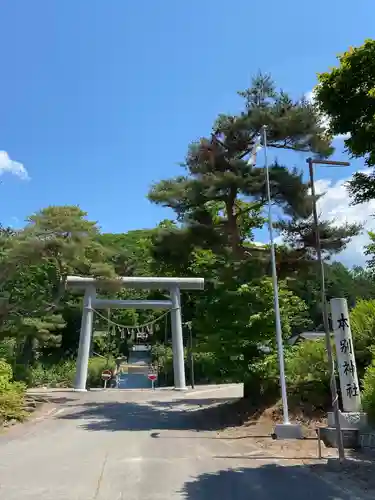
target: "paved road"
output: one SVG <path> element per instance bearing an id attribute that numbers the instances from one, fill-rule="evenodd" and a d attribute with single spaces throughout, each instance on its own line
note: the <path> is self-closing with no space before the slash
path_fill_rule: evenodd
<path id="1" fill-rule="evenodd" d="M 54 395 L 62 405 L 48 416 L 13 430 L 0 438 L 0 500 L 169 500 L 173 499 L 204 500 L 219 498 L 225 500 L 272 500 L 288 498 L 288 500 L 351 500 L 350 496 L 343 494 L 298 466 L 292 467 L 274 460 L 258 460 L 250 457 L 260 452 L 251 443 L 217 438 L 215 427 L 210 416 L 211 407 L 234 395 L 238 388 L 201 388 L 194 393 L 183 394 L 170 391 L 122 391 L 90 392 L 83 395 L 67 393 Z"/>

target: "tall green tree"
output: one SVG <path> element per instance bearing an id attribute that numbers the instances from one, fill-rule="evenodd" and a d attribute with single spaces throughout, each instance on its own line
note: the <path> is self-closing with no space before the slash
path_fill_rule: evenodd
<path id="1" fill-rule="evenodd" d="M 328 117 L 332 134 L 344 134 L 348 136 L 345 140 L 345 144 L 349 152 L 355 157 L 364 157 L 367 165 L 371 167 L 375 167 L 375 40 L 368 39 L 362 46 L 351 48 L 338 57 L 339 65 L 319 75 L 319 83 L 315 90 L 316 99 L 320 112 Z M 369 175 L 360 172 L 354 174 L 352 179 L 349 183 L 349 190 L 353 198 L 354 203 L 361 203 L 375 198 L 375 174 L 373 169 Z"/>
<path id="2" fill-rule="evenodd" d="M 369 259 L 367 262 L 367 271 L 369 272 L 373 279 L 375 279 L 375 232 L 371 231 L 368 234 L 370 239 L 370 243 L 366 246 L 365 252 Z"/>
<path id="3" fill-rule="evenodd" d="M 250 266 L 246 271 L 246 281 L 243 268 L 240 276 L 234 270 L 232 266 L 205 249 L 195 252 L 195 261 L 191 268 L 194 273 L 210 277 L 207 284 L 207 291 L 196 303 L 192 326 L 193 331 L 196 332 L 196 350 L 213 353 L 217 374 L 228 381 L 242 381 L 248 377 L 253 363 L 276 349 L 274 306 L 274 298 L 271 277 L 254 277 L 257 273 L 251 273 Z M 285 282 L 279 282 L 279 297 L 283 336 L 286 340 L 292 333 L 298 332 L 311 326 L 311 321 L 308 316 L 306 304 L 290 290 Z"/>
<path id="4" fill-rule="evenodd" d="M 3 337 L 16 336 L 21 346 L 21 362 L 30 362 L 38 348 L 58 344 L 61 340 L 59 333 L 65 324 L 59 309 L 60 302 L 65 292 L 65 282 L 68 275 L 73 273 L 103 277 L 112 277 L 116 275 L 113 266 L 107 261 L 111 252 L 97 241 L 99 230 L 95 222 L 87 221 L 85 212 L 75 206 L 50 206 L 29 217 L 25 227 L 17 232 L 3 231 L 1 235 L 2 241 L 0 259 L 0 291 L 1 305 L 0 332 Z"/>
<path id="5" fill-rule="evenodd" d="M 366 300 L 375 298 L 375 283 L 373 278 L 371 272 L 360 267 L 356 267 L 349 269 L 339 262 L 327 262 L 325 266 L 326 290 L 327 300 L 336 297 L 343 297 L 347 299 L 350 308 L 354 307 L 359 300 L 366 299 Z M 317 329 L 322 328 L 322 320 L 321 297 L 320 298 L 321 288 L 320 276 L 315 267 L 311 266 L 306 268 L 303 274 L 296 278 L 288 281 L 289 288 L 307 304 L 310 318 Z"/>

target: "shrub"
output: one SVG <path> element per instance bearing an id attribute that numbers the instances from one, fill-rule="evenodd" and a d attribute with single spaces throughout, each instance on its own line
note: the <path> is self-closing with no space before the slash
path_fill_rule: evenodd
<path id="1" fill-rule="evenodd" d="M 350 313 L 350 319 L 355 351 L 358 370 L 360 374 L 363 374 L 365 367 L 371 364 L 372 358 L 372 354 L 371 350 L 375 343 L 375 300 L 359 300 Z"/>
<path id="2" fill-rule="evenodd" d="M 0 390 L 7 387 L 7 385 L 12 379 L 13 375 L 12 368 L 4 359 L 0 359 Z"/>
<path id="3" fill-rule="evenodd" d="M 26 386 L 19 382 L 12 382 L 13 375 L 12 368 L 5 360 L 1 359 L 0 362 L 0 421 L 3 423 L 8 420 L 14 419 L 21 420 L 27 415 L 23 409 L 25 392 Z"/>
<path id="4" fill-rule="evenodd" d="M 307 413 L 313 412 L 317 409 L 324 410 L 330 405 L 330 377 L 328 359 L 326 347 L 324 338 L 312 341 L 303 341 L 291 349 L 286 360 L 286 369 L 288 388 L 291 406 L 298 407 Z"/>
<path id="5" fill-rule="evenodd" d="M 373 360 L 371 364 L 366 368 L 363 380 L 363 390 L 362 397 L 363 409 L 368 413 L 369 419 L 372 423 L 375 423 L 375 360 Z"/>
<path id="6" fill-rule="evenodd" d="M 16 339 L 12 338 L 7 339 L 7 338 L 0 341 L 0 359 L 4 359 L 4 360 L 12 365 L 14 361 L 15 357 L 16 345 Z"/>
<path id="7" fill-rule="evenodd" d="M 279 373 L 277 352 L 271 354 L 265 355 L 250 365 L 248 372 L 244 374 L 244 391 L 246 397 L 251 397 L 255 401 L 265 395 L 277 395 L 279 390 Z"/>
<path id="8" fill-rule="evenodd" d="M 302 341 L 298 345 L 291 347 L 286 346 L 284 352 L 286 383 L 291 405 L 300 406 L 309 406 L 309 409 L 325 408 L 330 401 L 329 390 L 329 370 L 326 349 L 324 339 L 314 341 Z M 253 399 L 273 397 L 277 400 L 280 396 L 280 389 L 278 357 L 276 352 L 263 357 L 251 366 L 245 377 L 245 394 Z"/>
<path id="9" fill-rule="evenodd" d="M 322 385 L 329 387 L 329 367 L 325 340 L 319 339 L 320 340 L 308 341 L 303 341 L 290 349 L 286 358 L 286 370 L 288 382 L 293 385 L 297 385 L 303 382 L 309 382 L 313 381 L 322 383 Z"/>
<path id="10" fill-rule="evenodd" d="M 163 344 L 154 344 L 151 348 L 151 355 L 152 363 L 158 366 L 158 384 L 164 386 L 168 386 L 173 385 L 173 359 L 172 348 Z"/>
<path id="11" fill-rule="evenodd" d="M 103 382 L 101 378 L 101 374 L 103 370 L 108 369 L 113 369 L 115 366 L 115 360 L 112 358 L 106 359 L 99 357 L 92 357 L 89 361 L 87 384 L 87 388 L 94 387 L 103 387 Z"/>
<path id="12" fill-rule="evenodd" d="M 219 360 L 213 352 L 202 352 L 198 351 L 193 353 L 194 365 L 194 370 L 195 382 L 204 384 L 213 383 L 222 383 L 231 382 L 234 380 L 231 378 L 227 378 L 225 373 L 223 373 L 222 366 Z M 187 376 L 190 377 L 190 365 L 189 358 L 187 358 Z"/>
<path id="13" fill-rule="evenodd" d="M 13 376 L 15 381 L 19 381 L 25 383 L 28 387 L 32 386 L 32 371 L 30 367 L 23 364 L 16 364 L 14 365 L 14 369 Z"/>
<path id="14" fill-rule="evenodd" d="M 27 380 L 28 387 L 70 388 L 68 387 L 73 387 L 76 371 L 76 360 L 71 359 L 55 364 L 45 364 L 39 363 L 30 368 Z M 102 386 L 101 375 L 102 370 L 108 368 L 113 368 L 114 364 L 114 359 L 109 360 L 96 357 L 89 360 L 87 384 L 88 387 L 98 387 Z"/>
<path id="15" fill-rule="evenodd" d="M 45 364 L 39 363 L 30 368 L 30 376 L 27 384 L 32 387 L 44 387 L 61 388 L 72 387 L 73 385 L 75 375 L 76 365 L 75 360 L 69 360 L 54 364 Z"/>
<path id="16" fill-rule="evenodd" d="M 233 382 L 233 379 L 226 380 L 225 375 L 222 371 L 222 365 L 215 355 L 215 353 L 196 350 L 193 352 L 194 368 L 194 378 L 196 384 Z M 168 386 L 173 385 L 173 356 L 171 347 L 160 344 L 154 344 L 151 350 L 152 362 L 158 366 L 159 370 L 159 384 Z M 186 381 L 190 382 L 191 378 L 191 365 L 189 355 L 189 351 L 184 349 Z"/>

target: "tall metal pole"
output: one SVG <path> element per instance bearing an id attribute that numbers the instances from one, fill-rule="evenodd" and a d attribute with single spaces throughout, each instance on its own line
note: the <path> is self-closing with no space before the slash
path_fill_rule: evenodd
<path id="1" fill-rule="evenodd" d="M 263 126 L 263 142 L 266 177 L 267 196 L 268 202 L 268 223 L 271 253 L 272 279 L 273 283 L 274 305 L 275 312 L 276 334 L 277 343 L 280 378 L 281 391 L 283 410 L 283 424 L 290 424 L 289 418 L 285 370 L 283 344 L 281 323 L 280 314 L 278 288 L 277 272 L 276 265 L 275 248 L 273 234 L 272 209 L 272 205 L 270 184 L 267 149 L 267 127 Z"/>
<path id="2" fill-rule="evenodd" d="M 190 370 L 191 388 L 194 389 L 195 387 L 195 381 L 194 366 L 193 345 L 192 327 L 191 322 L 188 322 L 189 336 L 189 348 L 190 366 Z"/>
<path id="3" fill-rule="evenodd" d="M 172 337 L 172 341 L 174 376 L 174 384 L 176 390 L 186 390 L 184 355 L 183 336 L 182 327 L 181 310 L 180 293 L 179 286 L 171 287 L 170 293 L 172 304 L 171 315 Z"/>
<path id="4" fill-rule="evenodd" d="M 339 404 L 335 374 L 335 367 L 331 342 L 331 335 L 329 325 L 328 311 L 326 298 L 324 262 L 322 256 L 318 216 L 317 211 L 314 178 L 314 174 L 313 159 L 309 158 L 308 157 L 307 162 L 309 166 L 309 171 L 311 192 L 313 203 L 313 215 L 316 244 L 316 252 L 320 270 L 321 286 L 321 299 L 323 320 L 325 335 L 330 375 L 330 383 L 332 402 L 336 432 L 339 456 L 339 460 L 341 461 L 345 460 L 345 453 L 341 429 Z"/>

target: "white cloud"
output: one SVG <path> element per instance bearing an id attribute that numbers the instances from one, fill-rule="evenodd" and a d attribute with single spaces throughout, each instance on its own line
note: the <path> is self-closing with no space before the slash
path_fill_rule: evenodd
<path id="1" fill-rule="evenodd" d="M 9 173 L 14 175 L 23 180 L 28 180 L 29 176 L 27 171 L 22 163 L 11 160 L 7 152 L 3 151 L 0 151 L 0 176 L 5 173 Z"/>
<path id="2" fill-rule="evenodd" d="M 320 117 L 320 122 L 321 126 L 325 129 L 329 129 L 329 119 L 328 117 L 324 115 Z M 305 94 L 305 97 L 309 102 L 314 103 L 315 99 L 314 92 L 314 90 L 310 91 Z M 339 134 L 334 137 L 334 139 L 343 140 L 344 140 L 350 137 L 350 134 Z"/>
<path id="3" fill-rule="evenodd" d="M 359 235 L 353 238 L 342 252 L 332 256 L 332 261 L 335 260 L 341 262 L 349 267 L 356 266 L 365 266 L 369 257 L 365 255 L 365 247 L 371 242 L 367 231 L 375 231 L 375 200 L 359 205 L 350 205 L 351 201 L 346 186 L 346 182 L 351 178 L 346 178 L 335 181 L 329 179 L 322 179 L 315 182 L 316 193 L 321 194 L 326 193 L 318 200 L 317 207 L 319 219 L 331 221 L 339 226 L 346 223 L 357 223 L 362 225 L 363 229 Z M 283 244 L 283 237 L 280 235 L 275 236 L 274 240 L 275 244 Z"/>
<path id="4" fill-rule="evenodd" d="M 372 215 L 375 214 L 375 200 L 359 205 L 351 206 L 348 192 L 345 184 L 349 179 L 345 178 L 335 182 L 326 179 L 316 181 L 315 185 L 317 193 L 327 193 L 318 200 L 317 206 L 320 215 L 323 219 L 335 221 L 338 225 L 346 222 L 363 224 L 363 230 L 361 234 L 353 238 L 344 251 L 333 258 L 338 260 L 349 266 L 358 265 L 364 266 L 368 258 L 364 253 L 364 248 L 369 242 L 368 231 L 375 229 L 375 220 Z"/>

